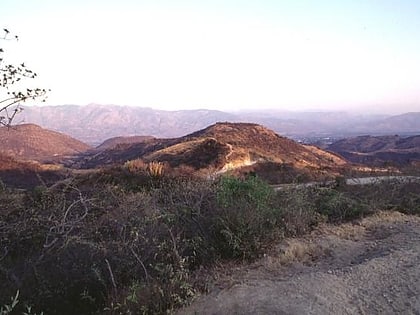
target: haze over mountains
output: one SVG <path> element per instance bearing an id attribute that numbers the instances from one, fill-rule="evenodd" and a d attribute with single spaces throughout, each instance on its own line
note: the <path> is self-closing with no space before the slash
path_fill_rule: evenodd
<path id="1" fill-rule="evenodd" d="M 418 166 L 420 161 L 420 136 L 362 136 L 339 140 L 326 147 L 327 151 L 312 145 L 305 145 L 283 136 L 264 126 L 252 123 L 220 122 L 181 137 L 167 138 L 158 138 L 150 136 L 115 137 L 108 139 L 95 148 L 65 134 L 49 130 L 33 124 L 22 124 L 10 128 L 4 127 L 0 128 L 0 136 L 3 142 L 0 152 L 1 161 L 0 176 L 5 183 L 14 184 L 20 176 L 27 176 L 32 181 L 19 181 L 26 184 L 38 183 L 38 174 L 43 174 L 44 181 L 61 177 L 65 173 L 62 165 L 74 170 L 85 169 L 96 169 L 104 167 L 125 167 L 126 162 L 137 162 L 144 166 L 150 163 L 161 162 L 173 172 L 180 174 L 196 174 L 200 176 L 212 176 L 227 172 L 239 175 L 253 173 L 273 184 L 325 180 L 354 171 L 373 171 L 373 167 L 380 167 L 376 170 L 381 172 L 381 166 Z"/>
<path id="2" fill-rule="evenodd" d="M 185 166 L 197 170 L 211 170 L 215 172 L 245 168 L 250 172 L 297 174 L 313 177 L 315 173 L 337 173 L 350 162 L 372 166 L 397 165 L 415 165 L 420 159 L 419 138 L 420 130 L 420 112 L 408 113 L 393 116 L 379 115 L 372 116 L 351 114 L 342 112 L 296 112 L 262 111 L 232 113 L 212 110 L 196 110 L 166 111 L 135 107 L 91 104 L 86 106 L 67 105 L 59 106 L 27 106 L 19 119 L 25 122 L 10 129 L 1 128 L 0 133 L 3 143 L 0 152 L 21 160 L 64 163 L 73 168 L 92 168 L 120 164 L 139 158 L 146 162 L 158 161 L 167 163 L 173 168 Z M 304 143 L 316 143 L 318 147 L 300 144 L 290 139 L 299 140 Z"/>
<path id="3" fill-rule="evenodd" d="M 160 138 L 180 137 L 206 127 L 217 122 L 248 122 L 261 124 L 282 135 L 298 139 L 302 139 L 313 136 L 318 137 L 337 137 L 354 136 L 367 134 L 376 135 L 387 135 L 391 134 L 412 135 L 420 133 L 420 112 L 406 113 L 399 115 L 375 115 L 353 114 L 342 112 L 291 112 L 270 110 L 239 112 L 235 113 L 204 109 L 196 110 L 165 111 L 147 108 L 123 106 L 90 104 L 85 106 L 72 105 L 50 106 L 27 106 L 19 119 L 26 123 L 34 123 L 46 128 L 62 132 L 87 143 L 97 145 L 112 137 L 140 135 L 138 136 L 152 136 Z"/>

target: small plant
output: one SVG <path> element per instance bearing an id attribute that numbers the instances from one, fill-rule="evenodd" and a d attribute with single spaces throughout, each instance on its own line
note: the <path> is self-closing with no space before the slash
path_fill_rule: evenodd
<path id="1" fill-rule="evenodd" d="M 129 172 L 134 173 L 138 173 L 144 171 L 146 168 L 147 167 L 145 162 L 141 159 L 135 159 L 133 160 L 132 160 L 125 162 L 123 167 L 127 169 Z"/>
<path id="2" fill-rule="evenodd" d="M 153 178 L 162 178 L 164 173 L 164 164 L 161 162 L 153 161 L 147 164 L 147 171 L 150 177 L 151 176 Z"/>
<path id="3" fill-rule="evenodd" d="M 16 294 L 10 298 L 10 304 L 6 304 L 0 308 L 0 315 L 7 315 L 12 313 L 15 309 L 19 302 L 18 298 L 20 293 L 18 289 L 16 293 Z M 30 306 L 26 306 L 24 312 L 23 310 L 22 315 L 37 315 L 36 313 L 32 313 L 32 307 Z M 43 312 L 42 312 L 38 315 L 43 315 Z"/>
<path id="4" fill-rule="evenodd" d="M 6 304 L 0 308 L 0 315 L 7 315 L 11 313 L 19 302 L 18 298 L 19 296 L 19 289 L 16 293 L 16 295 L 11 297 L 11 299 L 10 304 Z"/>

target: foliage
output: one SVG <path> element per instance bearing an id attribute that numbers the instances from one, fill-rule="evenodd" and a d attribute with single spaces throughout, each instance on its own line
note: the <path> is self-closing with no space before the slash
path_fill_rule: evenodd
<path id="1" fill-rule="evenodd" d="M 160 178 L 163 176 L 164 172 L 164 165 L 162 162 L 152 161 L 147 164 L 147 171 L 150 177 L 151 176 L 153 178 Z"/>
<path id="2" fill-rule="evenodd" d="M 342 185 L 332 188 L 303 187 L 276 191 L 256 177 L 241 179 L 226 176 L 214 181 L 163 176 L 158 181 L 129 172 L 125 169 L 115 170 L 105 176 L 76 178 L 56 183 L 53 187 L 40 186 L 31 191 L 12 191 L 6 187 L 0 191 L 0 305 L 11 305 L 10 300 L 4 298 L 14 295 L 19 290 L 19 303 L 13 306 L 17 313 L 25 312 L 25 305 L 33 305 L 32 312 L 43 311 L 48 314 L 160 314 L 172 311 L 188 303 L 197 292 L 206 289 L 201 277 L 203 271 L 225 260 L 252 260 L 262 255 L 282 237 L 297 236 L 308 232 L 320 222 L 328 221 L 336 223 L 357 218 L 378 210 L 390 209 L 418 213 L 420 183 L 395 183 L 391 185 L 358 187 Z"/>
<path id="3" fill-rule="evenodd" d="M 367 205 L 362 202 L 355 196 L 349 197 L 344 193 L 336 190 L 323 188 L 318 190 L 318 195 L 315 202 L 319 213 L 327 218 L 331 222 L 343 222 L 351 219 L 356 218 L 368 213 L 368 209 Z"/>
<path id="4" fill-rule="evenodd" d="M 4 56 L 4 48 L 0 47 L 0 125 L 7 126 L 11 126 L 12 123 L 15 117 L 22 109 L 21 104 L 27 100 L 41 98 L 46 95 L 47 91 L 46 89 L 36 88 L 22 88 L 21 84 L 21 80 L 36 78 L 38 74 L 26 67 L 25 63 L 15 64 L 8 63 Z M 19 36 L 11 36 L 11 35 L 8 29 L 3 29 L 4 35 L 0 39 L 4 41 L 17 41 Z"/>
<path id="5" fill-rule="evenodd" d="M 15 296 L 12 296 L 10 300 L 10 304 L 6 304 L 0 308 L 0 315 L 7 315 L 11 313 L 18 303 L 19 291 L 17 291 Z"/>
<path id="6" fill-rule="evenodd" d="M 18 297 L 19 299 L 19 290 L 17 290 L 16 294 L 10 298 L 10 304 L 4 304 L 4 305 L 0 307 L 0 315 L 7 315 L 12 314 L 19 302 Z M 36 315 L 36 313 L 32 313 L 32 307 L 28 306 L 26 306 L 24 312 L 23 310 L 22 315 Z M 38 314 L 41 315 L 43 315 L 43 312 L 42 312 Z"/>
<path id="7" fill-rule="evenodd" d="M 165 164 L 162 162 L 156 161 L 146 162 L 139 158 L 138 159 L 130 160 L 124 163 L 123 167 L 129 171 L 130 173 L 137 174 L 144 174 L 154 179 L 160 179 L 164 177 L 165 173 Z"/>
<path id="8" fill-rule="evenodd" d="M 272 199 L 274 192 L 270 186 L 256 177 L 250 177 L 243 180 L 232 177 L 225 177 L 220 180 L 217 191 L 217 200 L 220 207 L 215 220 L 216 228 L 215 233 L 217 241 L 216 245 L 223 258 L 254 258 L 262 253 L 264 249 L 264 245 L 278 234 L 282 234 L 279 225 L 281 218 L 281 211 L 278 207 L 274 207 L 272 203 Z"/>
<path id="9" fill-rule="evenodd" d="M 130 172 L 134 173 L 138 173 L 143 172 L 146 168 L 147 167 L 145 162 L 142 159 L 138 158 L 139 159 L 130 160 L 125 162 L 123 166 L 125 168 Z"/>

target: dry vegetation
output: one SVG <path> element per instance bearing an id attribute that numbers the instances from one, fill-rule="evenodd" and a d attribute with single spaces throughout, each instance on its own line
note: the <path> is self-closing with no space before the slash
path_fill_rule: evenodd
<path id="1" fill-rule="evenodd" d="M 243 123 L 218 123 L 181 138 L 169 139 L 149 139 L 140 143 L 130 144 L 123 144 L 98 152 L 96 151 L 85 155 L 75 163 L 72 167 L 91 168 L 125 163 L 129 161 L 142 159 L 145 163 L 155 161 L 164 163 L 179 173 L 183 173 L 186 168 L 191 168 L 194 172 L 203 174 L 231 172 L 235 174 L 254 173 L 272 183 L 294 182 L 298 181 L 331 179 L 351 168 L 344 159 L 338 156 L 313 147 L 300 145 L 292 140 L 280 136 L 271 130 L 257 124 Z"/>
<path id="2" fill-rule="evenodd" d="M 2 141 L 0 149 L 0 153 L 12 155 L 16 158 L 27 160 L 33 160 L 41 162 L 50 161 L 58 161 L 66 157 L 71 156 L 85 152 L 91 148 L 91 147 L 75 139 L 63 134 L 42 128 L 39 126 L 32 124 L 22 124 L 11 127 L 0 127 L 0 138 Z"/>
<path id="3" fill-rule="evenodd" d="M 361 136 L 353 138 L 348 138 L 337 141 L 329 146 L 328 150 L 336 152 L 344 157 L 348 160 L 354 163 L 359 163 L 372 166 L 409 166 L 416 163 L 420 160 L 420 136 L 403 137 L 395 135 L 393 136 Z"/>
<path id="4" fill-rule="evenodd" d="M 15 191 L 2 186 L 0 195 L 0 305 L 7 305 L 18 290 L 20 295 L 15 310 L 23 312 L 25 305 L 31 305 L 34 312 L 49 314 L 147 314 L 164 313 L 185 305 L 199 292 L 205 292 L 208 288 L 206 281 L 209 271 L 221 262 L 252 261 L 265 253 L 281 239 L 306 234 L 322 222 L 339 223 L 371 214 L 379 210 L 395 210 L 420 214 L 420 185 L 416 183 L 384 183 L 380 186 L 353 187 L 340 185 L 334 188 L 319 188 L 293 189 L 276 192 L 264 182 L 253 176 L 241 179 L 226 176 L 214 181 L 174 176 L 166 175 L 163 164 L 134 161 L 123 167 L 90 173 L 60 182 L 51 187 L 41 186 L 25 191 Z M 302 249 L 297 245 L 289 248 L 284 259 L 304 258 L 310 251 Z"/>

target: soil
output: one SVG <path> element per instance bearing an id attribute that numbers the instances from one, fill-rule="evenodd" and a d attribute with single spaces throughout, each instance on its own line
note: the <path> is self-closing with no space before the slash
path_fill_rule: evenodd
<path id="1" fill-rule="evenodd" d="M 395 212 L 384 212 L 359 221 L 338 226 L 323 225 L 304 238 L 286 240 L 253 264 L 219 269 L 218 279 L 211 287 L 208 294 L 199 297 L 188 307 L 179 311 L 178 314 L 420 314 L 420 218 Z"/>

